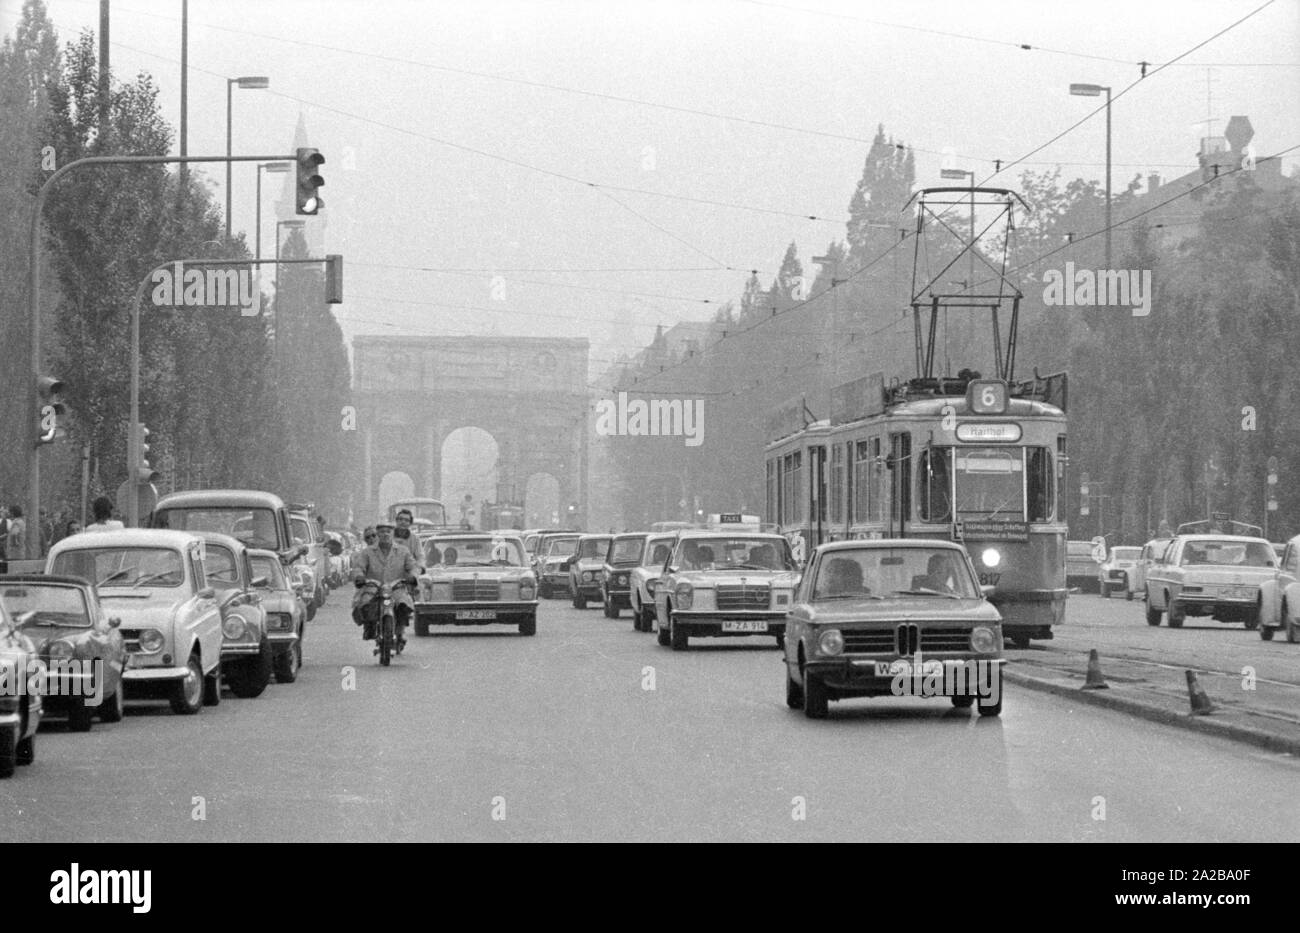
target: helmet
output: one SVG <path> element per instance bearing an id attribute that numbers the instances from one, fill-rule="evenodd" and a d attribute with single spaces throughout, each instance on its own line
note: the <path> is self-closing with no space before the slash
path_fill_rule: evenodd
<path id="1" fill-rule="evenodd" d="M 385 516 L 378 519 L 373 526 L 377 531 L 383 528 L 395 529 L 395 522 Z"/>

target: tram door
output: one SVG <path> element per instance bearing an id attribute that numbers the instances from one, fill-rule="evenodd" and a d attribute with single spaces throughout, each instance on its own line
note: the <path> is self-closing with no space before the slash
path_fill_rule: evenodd
<path id="1" fill-rule="evenodd" d="M 911 468 L 911 434 L 905 433 L 890 433 L 890 452 L 888 466 L 891 471 L 889 506 L 888 537 L 904 537 L 911 508 L 910 478 Z"/>
<path id="2" fill-rule="evenodd" d="M 814 547 L 825 541 L 826 503 L 826 445 L 810 445 L 808 449 L 809 485 L 809 499 L 808 506 L 810 547 Z"/>

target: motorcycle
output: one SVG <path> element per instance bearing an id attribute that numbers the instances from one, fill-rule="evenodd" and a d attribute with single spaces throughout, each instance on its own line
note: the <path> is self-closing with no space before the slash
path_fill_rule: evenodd
<path id="1" fill-rule="evenodd" d="M 377 643 L 373 653 L 378 656 L 381 666 L 388 666 L 394 653 L 401 654 L 403 643 L 399 643 L 396 632 L 395 604 L 392 591 L 397 588 L 406 588 L 407 584 L 399 580 L 391 585 L 372 579 L 366 579 L 362 585 L 363 596 L 360 605 L 365 606 L 377 606 L 377 617 L 374 639 Z"/>

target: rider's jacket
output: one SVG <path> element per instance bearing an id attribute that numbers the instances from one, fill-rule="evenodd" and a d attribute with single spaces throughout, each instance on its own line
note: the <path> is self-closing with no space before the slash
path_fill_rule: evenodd
<path id="1" fill-rule="evenodd" d="M 353 556 L 352 567 L 354 582 L 360 582 L 366 579 L 373 579 L 389 584 L 418 575 L 419 566 L 416 560 L 405 546 L 394 542 L 386 556 L 378 545 L 367 547 Z M 394 603 L 414 608 L 414 601 L 408 589 L 404 588 L 393 592 Z"/>

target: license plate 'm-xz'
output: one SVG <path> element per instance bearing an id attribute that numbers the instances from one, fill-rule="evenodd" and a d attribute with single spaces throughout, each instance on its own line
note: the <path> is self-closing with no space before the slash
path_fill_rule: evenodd
<path id="1" fill-rule="evenodd" d="M 722 623 L 722 632 L 766 633 L 768 630 L 768 622 L 761 620 L 724 620 Z"/>
<path id="2" fill-rule="evenodd" d="M 486 621 L 495 620 L 497 615 L 495 610 L 462 610 L 456 612 L 456 619 L 470 621 Z"/>

